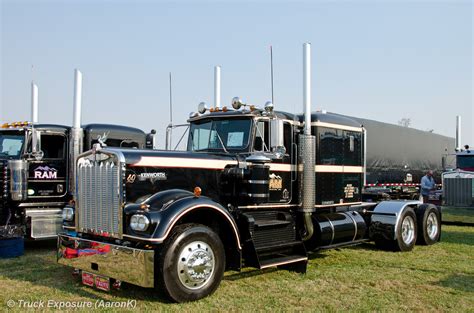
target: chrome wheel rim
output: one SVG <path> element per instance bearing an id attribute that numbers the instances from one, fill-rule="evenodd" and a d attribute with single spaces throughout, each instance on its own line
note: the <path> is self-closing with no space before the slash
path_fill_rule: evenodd
<path id="1" fill-rule="evenodd" d="M 407 216 L 403 219 L 402 224 L 402 238 L 403 242 L 407 245 L 409 245 L 413 242 L 415 235 L 415 224 L 414 220 L 411 216 Z"/>
<path id="2" fill-rule="evenodd" d="M 430 212 L 427 219 L 427 232 L 428 236 L 431 240 L 435 240 L 438 234 L 438 219 L 435 213 L 436 212 Z"/>
<path id="3" fill-rule="evenodd" d="M 201 288 L 208 284 L 211 279 L 210 278 L 214 275 L 215 263 L 214 253 L 210 246 L 206 243 L 201 241 L 194 241 L 183 247 L 179 255 L 177 267 L 178 276 L 180 281 L 186 288 L 194 290 Z"/>

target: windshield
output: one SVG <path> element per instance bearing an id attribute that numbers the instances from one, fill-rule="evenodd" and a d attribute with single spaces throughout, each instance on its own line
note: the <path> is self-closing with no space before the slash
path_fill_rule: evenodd
<path id="1" fill-rule="evenodd" d="M 4 158 L 6 157 L 11 158 L 15 158 L 20 156 L 25 138 L 23 132 L 0 132 L 0 158 Z"/>
<path id="2" fill-rule="evenodd" d="M 474 155 L 470 156 L 458 156 L 457 159 L 457 167 L 461 169 L 470 170 L 474 169 Z"/>
<path id="3" fill-rule="evenodd" d="M 243 150 L 248 149 L 251 126 L 251 119 L 228 119 L 224 120 L 208 120 L 191 124 L 188 145 L 188 151 L 228 151 Z"/>

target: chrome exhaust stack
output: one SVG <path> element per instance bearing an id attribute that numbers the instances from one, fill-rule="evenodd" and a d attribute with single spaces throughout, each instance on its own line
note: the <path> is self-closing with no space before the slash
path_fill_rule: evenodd
<path id="1" fill-rule="evenodd" d="M 71 129 L 70 136 L 70 157 L 69 172 L 70 176 L 69 183 L 69 191 L 74 197 L 76 193 L 76 186 L 75 182 L 76 172 L 76 167 L 75 165 L 77 158 L 83 149 L 83 130 L 81 127 L 82 93 L 82 73 L 77 69 L 75 69 L 75 76 L 73 112 L 73 125 Z"/>
<path id="2" fill-rule="evenodd" d="M 31 121 L 33 124 L 37 124 L 38 122 L 38 89 L 37 85 L 33 82 L 31 84 Z"/>
<path id="3" fill-rule="evenodd" d="M 461 141 L 461 116 L 459 115 L 457 116 L 456 117 L 456 125 L 455 150 L 458 151 L 462 151 L 463 149 Z"/>
<path id="4" fill-rule="evenodd" d="M 38 159 L 38 160 L 42 158 L 41 149 L 41 141 L 39 132 L 35 130 L 35 126 L 38 122 L 38 111 L 39 113 L 38 104 L 38 87 L 33 81 L 31 84 L 31 120 L 32 126 L 31 130 L 32 136 L 32 156 Z"/>
<path id="5" fill-rule="evenodd" d="M 305 229 L 304 233 L 301 236 L 303 240 L 307 240 L 311 238 L 314 232 L 314 228 L 311 216 L 315 209 L 315 146 L 316 142 L 315 137 L 311 133 L 311 46 L 308 42 L 303 45 L 303 94 L 304 116 L 304 133 L 299 136 L 300 147 L 299 148 L 299 155 L 300 163 L 303 167 L 302 176 L 300 180 L 300 200 L 301 206 L 300 210 L 303 214 Z"/>
<path id="6" fill-rule="evenodd" d="M 221 67 L 219 66 L 215 66 L 214 71 L 214 104 L 216 108 L 220 108 L 221 104 Z"/>

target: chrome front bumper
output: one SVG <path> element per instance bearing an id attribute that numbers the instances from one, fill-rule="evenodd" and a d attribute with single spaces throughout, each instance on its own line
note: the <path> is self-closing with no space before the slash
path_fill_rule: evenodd
<path id="1" fill-rule="evenodd" d="M 154 250 L 143 250 L 79 238 L 62 234 L 58 236 L 58 246 L 57 263 L 96 274 L 144 287 L 154 287 Z"/>

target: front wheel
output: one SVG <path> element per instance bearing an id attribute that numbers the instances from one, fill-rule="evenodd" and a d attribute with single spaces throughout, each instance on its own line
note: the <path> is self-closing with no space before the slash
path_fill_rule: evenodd
<path id="1" fill-rule="evenodd" d="M 218 287 L 223 276 L 225 265 L 225 254 L 223 245 L 218 235 L 209 228 L 203 225 L 197 224 L 184 224 L 176 227 L 164 244 L 159 255 L 157 277 L 156 281 L 171 299 L 177 302 L 184 302 L 196 300 L 203 298 L 213 293 Z"/>

